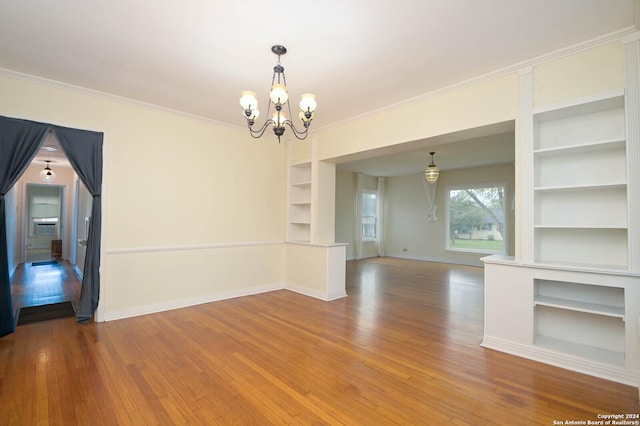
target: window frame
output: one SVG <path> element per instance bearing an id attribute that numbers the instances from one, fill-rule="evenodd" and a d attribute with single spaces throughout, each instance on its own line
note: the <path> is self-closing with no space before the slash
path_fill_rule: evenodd
<path id="1" fill-rule="evenodd" d="M 509 218 L 507 212 L 508 186 L 507 182 L 502 181 L 500 182 L 488 182 L 465 184 L 460 184 L 450 185 L 445 188 L 445 229 L 445 250 L 461 253 L 488 254 L 499 254 L 506 255 L 508 252 L 508 240 Z M 502 250 L 475 249 L 469 248 L 459 248 L 451 245 L 451 233 L 450 218 L 451 208 L 450 203 L 452 191 L 469 189 L 492 188 L 496 188 L 501 187 L 503 191 L 503 204 L 502 208 L 504 221 L 503 225 L 502 240 Z"/>
<path id="2" fill-rule="evenodd" d="M 379 195 L 377 190 L 369 189 L 363 189 L 360 196 L 361 200 L 360 222 L 361 230 L 361 240 L 363 243 L 372 242 L 378 242 L 378 232 L 379 208 Z M 373 216 L 368 215 L 366 216 L 364 214 L 364 197 L 367 195 L 375 195 L 375 215 Z M 366 236 L 364 230 L 365 225 L 363 220 L 365 217 L 374 217 L 374 229 L 373 227 L 374 237 L 372 238 Z"/>

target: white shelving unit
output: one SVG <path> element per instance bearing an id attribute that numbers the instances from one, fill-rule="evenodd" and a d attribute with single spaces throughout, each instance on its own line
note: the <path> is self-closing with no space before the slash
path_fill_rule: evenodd
<path id="1" fill-rule="evenodd" d="M 628 235 L 626 127 L 623 91 L 615 91 L 533 110 L 533 153 L 534 263 L 589 270 L 626 270 L 628 266 Z M 625 367 L 625 295 L 622 287 L 543 279 L 534 279 L 534 346 L 619 367 Z"/>
<path id="2" fill-rule="evenodd" d="M 534 262 L 544 264 L 580 266 L 619 270 L 627 269 L 628 264 L 627 233 L 627 181 L 624 94 L 622 90 L 533 110 L 533 125 Z"/>
<path id="3" fill-rule="evenodd" d="M 631 385 L 640 386 L 640 275 L 622 271 L 588 269 L 570 266 L 523 264 L 511 259 L 498 256 L 485 257 L 485 328 L 482 345 L 494 349 Z"/>
<path id="4" fill-rule="evenodd" d="M 288 182 L 287 229 L 287 240 L 297 242 L 311 242 L 311 236 L 312 186 L 312 169 L 310 161 L 306 161 L 289 165 Z"/>
<path id="5" fill-rule="evenodd" d="M 534 345 L 544 348 L 565 353 L 618 367 L 625 367 L 625 300 L 623 288 L 541 279 L 534 279 L 535 328 Z"/>
<path id="6" fill-rule="evenodd" d="M 548 89 L 544 78 L 536 79 L 536 67 L 521 69 L 520 80 L 522 109 L 521 222 L 522 248 L 518 258 L 491 256 L 485 258 L 485 326 L 482 346 L 626 384 L 640 388 L 640 212 L 640 52 L 640 38 L 623 41 L 625 77 L 624 88 L 534 108 L 535 94 Z M 564 76 L 569 84 L 570 74 Z"/>

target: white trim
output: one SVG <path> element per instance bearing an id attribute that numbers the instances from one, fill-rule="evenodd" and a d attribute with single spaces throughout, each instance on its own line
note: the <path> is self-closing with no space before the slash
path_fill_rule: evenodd
<path id="1" fill-rule="evenodd" d="M 327 301 L 331 301 L 346 297 L 348 296 L 346 292 L 347 291 L 339 291 L 341 292 L 329 293 L 328 294 L 326 300 Z"/>
<path id="2" fill-rule="evenodd" d="M 623 44 L 631 43 L 640 40 L 640 31 L 636 31 L 629 34 L 620 38 L 620 42 Z"/>
<path id="3" fill-rule="evenodd" d="M 485 335 L 481 344 L 482 347 L 503 352 L 563 368 L 633 386 L 640 387 L 640 372 L 630 371 L 624 368 L 612 366 L 569 355 L 563 353 L 528 345 L 517 343 L 494 337 Z"/>
<path id="4" fill-rule="evenodd" d="M 188 298 L 173 300 L 155 304 L 139 306 L 132 308 L 105 312 L 104 317 L 104 321 L 109 321 L 133 317 L 193 306 L 212 302 L 253 295 L 284 289 L 283 284 L 271 284 L 262 286 L 211 294 Z"/>
<path id="5" fill-rule="evenodd" d="M 485 267 L 481 259 L 476 260 L 465 260 L 446 258 L 431 257 L 419 256 L 415 256 L 403 254 L 395 253 L 389 253 L 386 257 L 403 259 L 423 261 L 432 262 L 452 264 L 466 266 Z M 470 254 L 469 252 L 465 252 L 466 254 Z"/>
<path id="6" fill-rule="evenodd" d="M 133 308 L 111 311 L 107 311 L 104 315 L 103 321 L 110 321 L 157 313 L 177 309 L 242 297 L 251 296 L 274 291 L 285 290 L 293 292 L 324 301 L 331 301 L 348 296 L 345 291 L 327 294 L 320 291 L 310 289 L 296 286 L 286 286 L 274 283 L 274 284 L 229 291 L 188 298 L 172 300 L 154 304 L 139 306 Z"/>
<path id="7" fill-rule="evenodd" d="M 507 256 L 496 254 L 495 254 L 480 258 L 484 263 L 505 265 L 523 267 L 535 270 L 549 270 L 558 271 L 583 272 L 591 274 L 595 274 L 615 276 L 640 277 L 640 273 L 633 271 L 625 270 L 605 269 L 593 267 L 593 268 L 581 266 L 560 265 L 528 262 L 517 260 L 512 256 Z"/>
<path id="8" fill-rule="evenodd" d="M 299 160 L 301 161 L 294 162 L 289 164 L 290 167 L 295 167 L 311 165 L 312 162 L 309 160 Z M 290 140 L 286 142 L 288 143 L 287 147 L 289 148 L 291 147 L 291 143 L 295 142 Z"/>
<path id="9" fill-rule="evenodd" d="M 217 243 L 197 245 L 169 246 L 145 247 L 138 247 L 114 249 L 109 249 L 105 250 L 105 254 L 110 255 L 155 252 L 180 251 L 201 250 L 206 250 L 226 248 L 249 247 L 273 245 L 277 245 L 284 244 L 284 241 L 263 241 L 261 242 L 248 242 L 226 243 Z"/>
<path id="10" fill-rule="evenodd" d="M 309 242 L 314 243 L 317 241 L 318 224 L 319 194 L 319 185 L 321 180 L 319 176 L 319 169 L 316 139 L 317 141 L 317 135 L 313 134 L 310 141 L 311 147 L 311 199 L 310 223 L 309 236 Z"/>
<path id="11" fill-rule="evenodd" d="M 553 111 L 560 110 L 576 106 L 578 106 L 603 100 L 611 99 L 625 96 L 625 89 L 616 89 L 608 91 L 592 94 L 578 98 L 574 98 L 552 104 L 544 105 L 531 108 L 529 114 L 532 115 L 538 115 Z M 527 93 L 522 93 L 523 96 L 532 96 Z M 524 112 L 524 105 L 523 110 Z"/>
<path id="12" fill-rule="evenodd" d="M 83 273 L 79 266 L 77 264 L 73 264 L 73 269 L 78 279 L 81 281 L 83 280 Z"/>
<path id="13" fill-rule="evenodd" d="M 625 98 L 627 167 L 627 190 L 628 244 L 628 269 L 640 273 L 640 228 L 635 220 L 630 218 L 637 218 L 640 213 L 640 200 L 637 193 L 640 188 L 640 173 L 637 168 L 640 163 L 640 121 L 639 117 L 640 113 L 640 40 L 636 39 L 623 44 L 625 64 L 625 82 L 626 94 Z"/>
<path id="14" fill-rule="evenodd" d="M 525 66 L 519 69 L 518 70 L 518 74 L 521 76 L 527 76 L 527 75 L 532 73 L 533 71 L 533 66 L 529 65 L 527 66 Z"/>
<path id="15" fill-rule="evenodd" d="M 533 84 L 532 67 L 527 67 L 522 70 L 520 74 L 520 93 L 521 103 L 520 107 L 521 111 L 520 115 L 521 125 L 520 133 L 521 137 L 520 149 L 521 167 L 519 186 L 521 196 L 521 223 L 520 221 L 521 239 L 519 248 L 522 258 L 526 261 L 533 262 L 534 256 L 534 219 L 533 214 L 534 210 L 534 181 L 533 154 L 534 150 L 533 117 L 532 111 L 533 107 Z M 516 222 L 514 229 L 518 226 Z"/>
<path id="16" fill-rule="evenodd" d="M 479 259 L 485 263 L 504 264 L 512 266 L 517 265 L 521 265 L 521 263 L 515 260 L 515 257 L 506 255 L 493 254 Z"/>
<path id="17" fill-rule="evenodd" d="M 327 251 L 326 263 L 327 277 L 326 288 L 327 300 L 332 300 L 346 296 L 346 246 L 331 247 Z"/>
<path id="18" fill-rule="evenodd" d="M 296 245 L 306 246 L 317 247 L 330 247 L 349 246 L 349 243 L 314 243 L 299 241 L 286 241 L 285 244 Z"/>
<path id="19" fill-rule="evenodd" d="M 102 181 L 100 195 L 101 193 L 101 230 L 100 228 L 101 241 L 99 249 L 100 253 L 100 259 L 106 259 L 106 245 L 107 225 L 108 215 L 106 206 L 108 205 L 109 197 L 107 190 L 109 178 L 109 160 L 106 154 L 110 145 L 108 132 L 103 134 L 102 155 Z M 94 322 L 104 322 L 108 295 L 107 289 L 108 285 L 108 274 L 102 260 L 99 269 L 100 281 L 101 283 L 99 291 L 99 302 L 94 314 Z"/>
<path id="20" fill-rule="evenodd" d="M 310 297 L 325 301 L 330 301 L 345 297 L 347 296 L 346 291 L 340 291 L 332 293 L 325 293 L 321 291 L 311 289 L 294 285 L 287 285 L 285 288 L 286 290 L 301 294 Z"/>

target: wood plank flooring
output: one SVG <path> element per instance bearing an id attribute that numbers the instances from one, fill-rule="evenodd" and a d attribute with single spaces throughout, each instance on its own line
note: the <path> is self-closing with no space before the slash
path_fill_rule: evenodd
<path id="1" fill-rule="evenodd" d="M 41 265 L 33 266 L 29 263 L 19 265 L 14 274 L 11 284 L 12 303 L 14 310 L 24 307 L 43 305 L 67 301 L 71 301 L 77 306 L 81 289 L 81 283 L 73 269 L 72 265 L 67 261 L 59 260 L 57 264 L 51 265 Z"/>
<path id="2" fill-rule="evenodd" d="M 524 425 L 533 424 L 552 425 L 554 420 L 598 420 L 598 414 L 639 413 L 638 389 L 515 357 L 480 347 L 483 323 L 483 271 L 479 268 L 385 258 L 347 262 L 348 297 L 327 303 L 288 291 L 278 291 L 106 323 L 79 325 L 72 318 L 22 326 L 12 335 L 0 339 L 0 423 L 7 425 L 189 425 L 257 425 L 280 424 L 411 425 L 415 424 Z"/>

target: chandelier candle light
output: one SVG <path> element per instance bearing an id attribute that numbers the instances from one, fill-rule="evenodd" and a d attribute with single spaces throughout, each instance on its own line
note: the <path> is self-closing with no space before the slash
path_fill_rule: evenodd
<path id="1" fill-rule="evenodd" d="M 247 122 L 252 137 L 257 138 L 261 137 L 269 125 L 273 125 L 273 130 L 279 141 L 285 130 L 285 125 L 289 126 L 296 137 L 301 140 L 306 138 L 310 124 L 314 116 L 314 112 L 317 106 L 314 95 L 310 94 L 303 94 L 299 105 L 300 111 L 298 116 L 301 120 L 304 127 L 302 131 L 297 129 L 291 120 L 287 119 L 284 113 L 283 108 L 286 104 L 289 117 L 292 117 L 288 96 L 284 68 L 280 62 L 280 57 L 286 53 L 287 49 L 281 45 L 273 45 L 271 51 L 278 56 L 277 64 L 274 68 L 271 87 L 269 106 L 267 112 L 268 117 L 273 103 L 275 111 L 272 118 L 268 119 L 259 129 L 255 130 L 253 126 L 259 115 L 258 104 L 255 93 L 251 91 L 245 91 L 241 92 L 240 104 Z"/>

